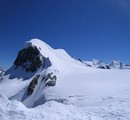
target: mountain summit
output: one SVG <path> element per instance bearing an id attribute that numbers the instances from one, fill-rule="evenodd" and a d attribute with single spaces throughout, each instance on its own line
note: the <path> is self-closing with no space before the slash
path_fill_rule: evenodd
<path id="1" fill-rule="evenodd" d="M 10 93 L 9 93 L 5 91 L 5 94 L 11 99 L 16 99 L 22 102 L 27 106 L 30 107 L 34 107 L 45 102 L 48 99 L 45 96 L 46 93 L 44 93 L 46 88 L 55 86 L 58 80 L 58 76 L 59 72 L 65 73 L 69 72 L 69 68 L 74 67 L 72 66 L 80 67 L 81 63 L 75 60 L 67 54 L 67 52 L 62 49 L 54 49 L 49 46 L 49 45 L 38 39 L 33 39 L 31 40 L 26 42 L 23 49 L 19 51 L 16 59 L 13 64 L 13 65 L 10 69 L 5 72 L 5 75 L 3 79 L 3 82 L 8 81 L 8 82 Z M 13 91 L 11 90 L 14 89 Z"/>
<path id="2" fill-rule="evenodd" d="M 103 119 L 111 120 L 115 120 L 119 119 L 124 120 L 129 120 L 130 112 L 130 86 L 129 88 L 130 80 L 130 76 L 129 74 L 130 70 L 126 69 L 130 66 L 124 64 L 119 61 L 113 61 L 109 64 L 106 64 L 99 60 L 94 59 L 93 61 L 82 61 L 81 59 L 77 60 L 71 57 L 65 50 L 61 49 L 54 49 L 42 41 L 38 39 L 33 39 L 26 42 L 23 48 L 19 51 L 17 56 L 12 66 L 3 74 L 0 80 L 0 119 L 5 120 L 20 120 L 44 120 L 80 120 L 96 119 L 105 120 Z"/>
<path id="3" fill-rule="evenodd" d="M 111 81 L 108 86 L 108 78 L 110 78 L 110 76 L 114 76 L 112 72 L 108 70 L 104 71 L 103 69 L 105 68 L 114 67 L 119 68 L 120 63 L 118 62 L 113 61 L 110 65 L 107 66 L 99 60 L 93 60 L 90 65 L 90 62 L 82 62 L 71 57 L 65 50 L 61 49 L 54 49 L 44 42 L 38 39 L 33 39 L 31 40 L 26 42 L 23 49 L 20 50 L 11 68 L 6 71 L 1 81 L 0 87 L 0 91 L 11 100 L 17 100 L 23 103 L 25 106 L 30 107 L 35 107 L 44 103 L 47 101 L 52 101 L 52 100 L 60 102 L 65 102 L 66 100 L 65 99 L 70 97 L 77 96 L 85 96 L 89 94 L 94 95 L 101 94 L 105 94 L 103 93 L 101 92 L 105 90 L 106 94 L 110 89 L 110 86 L 113 86 L 113 83 Z M 114 73 L 115 78 L 119 77 L 120 75 L 119 73 L 126 75 L 127 73 L 122 73 L 122 71 L 118 72 L 114 72 L 115 74 Z M 112 91 L 116 91 L 119 89 L 112 89 Z M 98 68 L 104 68 L 102 69 L 95 69 L 95 67 Z M 96 77 L 97 81 L 95 79 Z"/>

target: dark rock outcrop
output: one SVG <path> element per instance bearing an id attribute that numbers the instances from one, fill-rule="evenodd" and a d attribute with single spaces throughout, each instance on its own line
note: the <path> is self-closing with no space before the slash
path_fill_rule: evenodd
<path id="1" fill-rule="evenodd" d="M 83 61 L 79 58 L 78 60 L 83 63 Z"/>
<path id="2" fill-rule="evenodd" d="M 33 78 L 33 79 L 30 83 L 28 87 L 28 93 L 26 94 L 31 95 L 32 94 L 34 90 L 36 85 L 38 84 L 38 80 L 40 76 L 41 75 L 37 75 L 37 76 Z"/>
<path id="3" fill-rule="evenodd" d="M 41 80 L 44 81 L 46 87 L 47 86 L 55 86 L 56 84 L 56 82 L 57 78 L 55 74 L 54 76 L 52 72 L 50 73 L 49 73 Z M 52 75 L 53 75 L 53 76 L 52 77 Z"/>
<path id="4" fill-rule="evenodd" d="M 14 62 L 13 66 L 5 72 L 5 75 L 8 75 L 9 73 L 9 79 L 10 79 L 19 78 L 17 79 L 23 78 L 21 79 L 26 80 L 32 77 L 38 70 L 42 70 L 47 68 L 51 66 L 52 65 L 50 59 L 43 56 L 40 52 L 40 48 L 38 48 L 35 46 L 30 46 L 28 47 L 23 49 L 19 51 L 18 55 L 15 61 Z"/>
<path id="5" fill-rule="evenodd" d="M 107 65 L 103 64 L 102 66 L 102 64 L 98 67 L 96 68 L 105 69 L 109 69 L 111 68 Z"/>
<path id="6" fill-rule="evenodd" d="M 15 61 L 14 60 L 15 67 L 16 65 L 15 69 L 18 69 L 16 68 L 20 67 L 24 68 L 26 72 L 33 72 L 37 71 L 37 69 L 41 67 L 43 63 L 45 58 L 42 56 L 36 46 L 30 46 L 30 47 L 22 49 L 18 54 L 18 55 Z"/>
<path id="7" fill-rule="evenodd" d="M 42 82 L 44 81 L 45 86 L 49 86 L 47 87 L 51 86 L 55 86 L 56 84 L 56 82 L 57 78 L 55 74 L 54 76 L 52 72 L 50 73 L 49 73 L 42 78 L 41 81 Z M 30 83 L 27 89 L 28 93 L 27 91 L 27 95 L 31 95 L 33 92 L 35 88 L 38 83 L 38 82 L 40 75 L 38 75 L 34 77 Z M 44 83 L 40 83 L 42 84 Z"/>

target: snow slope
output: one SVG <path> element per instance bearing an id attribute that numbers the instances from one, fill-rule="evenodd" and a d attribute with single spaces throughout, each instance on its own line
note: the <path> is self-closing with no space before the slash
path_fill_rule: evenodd
<path id="1" fill-rule="evenodd" d="M 0 93 L 2 94 L 0 97 L 0 119 L 3 120 L 63 120 L 130 120 L 130 89 L 129 85 L 130 83 L 130 79 L 129 70 L 107 69 L 99 69 L 88 67 L 82 63 L 70 57 L 64 50 L 60 49 L 55 50 L 45 43 L 36 39 L 32 39 L 34 40 L 29 41 L 25 44 L 25 48 L 28 48 L 30 46 L 36 46 L 40 50 L 40 54 L 42 54 L 45 58 L 49 58 L 52 65 L 46 68 L 42 66 L 38 68 L 36 72 L 32 73 L 30 78 L 25 79 L 21 77 L 22 78 L 14 78 L 10 79 L 9 70 L 0 83 Z M 45 86 L 45 82 L 42 82 L 44 76 L 51 72 L 57 76 L 56 85 L 52 86 Z M 28 89 L 27 88 L 34 77 L 40 74 L 37 85 L 36 85 L 33 93 L 29 97 L 26 93 Z M 11 73 L 15 71 L 14 64 L 11 69 Z M 24 71 L 23 68 L 18 68 L 18 70 Z M 30 74 L 30 73 L 25 72 L 25 74 Z M 32 108 L 26 108 L 28 107 L 34 107 Z"/>
<path id="2" fill-rule="evenodd" d="M 5 98 L 7 97 L 1 96 L 0 99 L 1 102 L 3 100 L 2 104 L 0 101 L 0 112 L 1 120 L 18 120 L 16 119 L 25 120 L 67 120 L 121 120 L 129 120 L 130 118 L 130 90 L 129 86 L 130 82 L 129 71 L 125 71 L 115 70 L 114 71 L 108 70 L 107 71 L 101 70 L 94 71 L 94 70 L 91 71 L 87 70 L 89 71 L 79 73 L 77 70 L 77 72 L 73 72 L 74 74 L 62 75 L 60 76 L 60 80 L 62 80 L 64 84 L 61 84 L 62 82 L 57 83 L 57 87 L 56 88 L 48 89 L 48 97 L 50 97 L 46 103 L 34 108 L 27 108 L 22 104 L 20 102 L 7 100 L 9 99 Z M 68 78 L 67 82 L 64 81 Z M 78 75 L 76 77 L 75 73 Z M 80 79 L 81 81 L 78 80 Z"/>

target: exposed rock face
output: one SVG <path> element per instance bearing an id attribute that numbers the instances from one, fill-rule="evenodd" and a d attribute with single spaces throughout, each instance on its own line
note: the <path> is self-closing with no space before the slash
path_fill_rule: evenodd
<path id="1" fill-rule="evenodd" d="M 18 54 L 18 55 L 14 63 L 16 65 L 15 69 L 18 69 L 16 68 L 21 67 L 25 69 L 27 73 L 28 72 L 33 72 L 37 71 L 37 69 L 41 67 L 42 63 L 44 62 L 44 58 L 40 53 L 36 46 L 30 46 L 30 47 L 22 49 Z"/>
<path id="2" fill-rule="evenodd" d="M 32 94 L 34 90 L 36 85 L 37 85 L 39 77 L 40 77 L 40 75 L 36 75 L 38 76 L 34 77 L 30 84 L 29 83 L 28 89 L 28 93 L 26 94 L 31 95 Z"/>
<path id="3" fill-rule="evenodd" d="M 34 92 L 34 89 L 35 89 L 36 85 L 38 84 L 38 81 L 40 81 L 41 80 L 41 82 L 43 82 L 43 83 L 40 84 L 45 84 L 45 86 L 48 86 L 49 87 L 49 86 L 55 86 L 56 85 L 56 80 L 57 80 L 57 78 L 56 75 L 53 75 L 52 71 L 51 73 L 49 73 L 42 78 L 40 77 L 40 75 L 37 75 L 34 77 L 30 83 L 27 89 L 28 92 L 27 92 L 27 95 L 31 95 Z M 44 82 L 43 81 L 44 81 Z"/>
<path id="4" fill-rule="evenodd" d="M 83 61 L 79 58 L 78 60 L 83 63 Z"/>
<path id="5" fill-rule="evenodd" d="M 105 69 L 110 69 L 109 65 L 105 64 L 102 64 L 98 67 L 96 68 Z"/>
<path id="6" fill-rule="evenodd" d="M 44 81 L 46 87 L 47 86 L 55 86 L 56 84 L 56 82 L 57 78 L 55 74 L 54 76 L 52 72 L 48 74 L 41 80 Z M 52 77 L 52 75 L 53 75 L 53 76 Z"/>
<path id="7" fill-rule="evenodd" d="M 30 78 L 38 71 L 42 71 L 42 70 L 47 68 L 51 66 L 52 66 L 52 64 L 48 56 L 47 58 L 42 55 L 41 50 L 41 49 L 33 45 L 22 49 L 23 50 L 20 50 L 16 59 L 14 62 L 13 66 L 5 72 L 5 75 L 8 75 L 9 73 L 9 79 L 19 78 L 17 79 L 23 78 L 21 79 L 26 80 Z"/>

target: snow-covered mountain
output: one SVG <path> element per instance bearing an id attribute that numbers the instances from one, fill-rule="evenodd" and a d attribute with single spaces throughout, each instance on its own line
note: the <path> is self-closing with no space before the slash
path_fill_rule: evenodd
<path id="1" fill-rule="evenodd" d="M 10 69 L 6 71 L 4 76 L 3 79 L 3 85 L 6 81 L 6 86 L 4 88 L 3 92 L 8 98 L 12 99 L 16 99 L 22 102 L 27 106 L 30 107 L 34 107 L 40 104 L 41 104 L 45 103 L 49 98 L 47 92 L 44 92 L 50 87 L 52 87 L 56 85 L 59 78 L 59 73 L 63 73 L 66 74 L 70 72 L 71 71 L 70 67 L 77 69 L 78 68 L 84 67 L 84 65 L 70 57 L 63 49 L 54 49 L 42 41 L 37 39 L 33 39 L 30 41 L 26 42 L 24 47 L 23 49 L 19 51 L 18 55 L 13 65 Z M 10 92 L 6 92 L 6 88 L 7 87 Z"/>
<path id="2" fill-rule="evenodd" d="M 0 81 L 3 77 L 5 72 L 3 69 L 3 68 L 0 67 Z"/>
<path id="3" fill-rule="evenodd" d="M 107 64 L 98 59 L 95 59 L 91 61 L 83 61 L 80 59 L 81 62 L 90 67 L 93 67 L 103 69 L 130 69 L 130 65 L 120 62 L 122 61 L 117 60 L 113 60 L 111 63 Z"/>
<path id="4" fill-rule="evenodd" d="M 69 55 L 62 49 L 54 49 L 42 41 L 37 39 L 33 39 L 26 42 L 23 49 L 19 51 L 18 55 L 11 68 L 5 72 L 3 78 L 0 82 L 0 119 L 3 120 L 44 120 L 106 120 L 130 120 L 130 89 L 129 85 L 130 83 L 130 79 L 129 70 L 125 69 L 124 70 L 114 69 L 106 70 L 108 69 L 94 69 L 101 65 L 105 65 L 99 60 L 95 60 L 92 62 L 87 62 L 86 64 L 77 60 L 76 60 Z M 115 63 L 110 66 L 115 67 Z M 95 67 L 89 67 L 91 66 L 97 66 Z M 116 68 L 118 66 L 116 63 Z"/>

